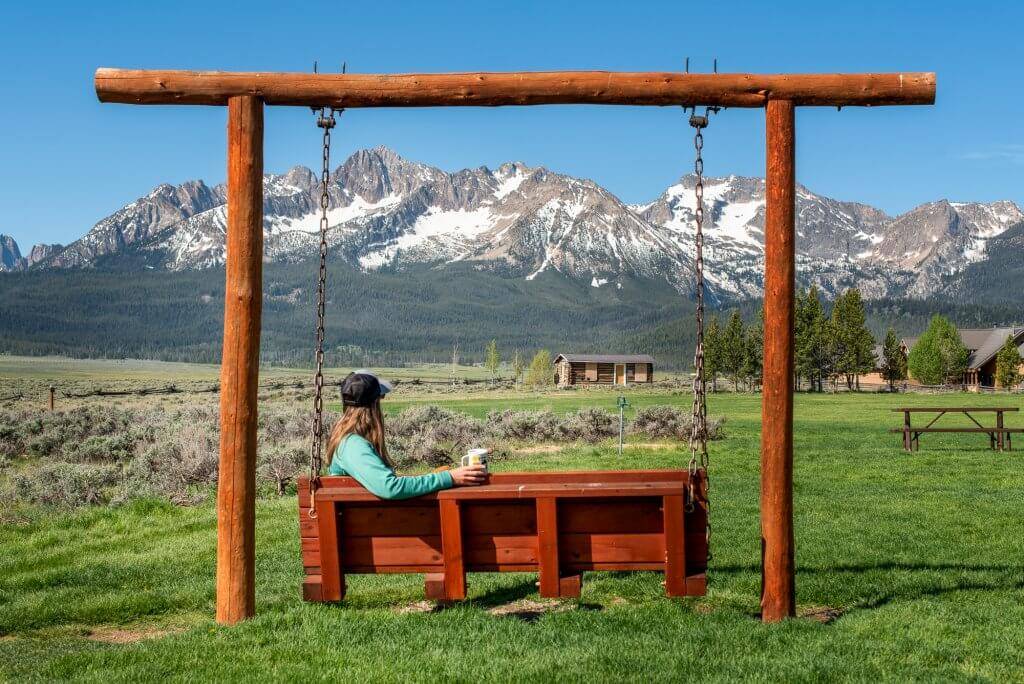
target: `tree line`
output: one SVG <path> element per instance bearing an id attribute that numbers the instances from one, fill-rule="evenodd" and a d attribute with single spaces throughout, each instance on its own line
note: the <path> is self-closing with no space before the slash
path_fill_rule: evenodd
<path id="1" fill-rule="evenodd" d="M 795 304 L 794 387 L 822 392 L 827 382 L 835 389 L 841 381 L 851 390 L 860 390 L 860 376 L 877 371 L 891 389 L 911 377 L 925 385 L 961 384 L 971 355 L 955 325 L 942 315 L 933 315 L 926 330 L 908 352 L 893 327 L 888 328 L 878 354 L 864 301 L 858 289 L 852 288 L 839 295 L 828 311 L 814 286 L 798 293 Z M 713 391 L 717 391 L 719 375 L 729 378 L 736 389 L 743 387 L 753 391 L 760 383 L 763 370 L 763 309 L 759 312 L 755 324 L 745 325 L 739 309 L 733 309 L 722 326 L 716 316 L 711 318 L 706 330 L 704 348 L 705 372 Z M 1022 381 L 1021 366 L 1024 362 L 1012 335 L 1005 341 L 996 358 L 995 383 L 1001 387 L 1014 387 Z"/>
<path id="2" fill-rule="evenodd" d="M 796 387 L 808 386 L 810 390 L 823 391 L 826 381 L 838 382 L 843 379 L 849 389 L 859 389 L 859 376 L 872 371 L 875 366 L 874 339 L 867 324 L 867 316 L 861 294 L 856 288 L 850 289 L 837 297 L 829 314 L 826 310 L 818 290 L 813 287 L 799 292 L 796 298 L 795 316 L 794 383 Z M 732 379 L 733 387 L 753 390 L 760 384 L 763 371 L 763 308 L 753 324 L 745 325 L 738 310 L 733 310 L 723 327 L 717 317 L 712 317 L 705 334 L 704 356 L 706 376 L 711 383 L 713 391 L 717 391 L 718 375 Z"/>

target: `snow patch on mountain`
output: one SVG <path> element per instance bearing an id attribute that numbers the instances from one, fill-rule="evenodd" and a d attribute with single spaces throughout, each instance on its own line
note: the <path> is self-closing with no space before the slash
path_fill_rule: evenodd
<path id="1" fill-rule="evenodd" d="M 367 270 L 465 262 L 530 280 L 552 271 L 598 288 L 628 277 L 665 281 L 684 294 L 692 292 L 696 204 L 693 175 L 684 175 L 651 202 L 628 206 L 596 183 L 519 163 L 449 172 L 405 159 L 384 146 L 351 154 L 330 176 L 327 240 L 332 259 L 342 258 Z M 801 284 L 815 283 L 830 294 L 858 284 L 867 297 L 926 295 L 939 289 L 943 279 L 986 257 L 987 243 L 1024 219 L 1024 215 L 1012 201 L 987 204 L 933 202 L 893 218 L 867 205 L 834 200 L 797 186 L 797 274 Z M 66 247 L 39 246 L 27 260 L 8 246 L 0 256 L 0 269 L 88 266 L 132 250 L 149 254 L 148 262 L 172 270 L 213 267 L 225 263 L 226 188 L 192 181 L 178 186 L 163 184 L 96 224 L 84 237 Z M 765 191 L 763 178 L 704 178 L 706 276 L 713 299 L 758 297 L 762 290 Z M 268 261 L 298 261 L 318 254 L 321 180 L 309 168 L 296 167 L 283 174 L 268 174 L 264 180 L 264 254 Z"/>

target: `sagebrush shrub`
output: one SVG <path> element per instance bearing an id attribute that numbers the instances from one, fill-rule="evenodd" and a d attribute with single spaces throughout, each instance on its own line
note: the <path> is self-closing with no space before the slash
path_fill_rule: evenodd
<path id="1" fill-rule="evenodd" d="M 257 477 L 259 481 L 266 482 L 274 485 L 277 495 L 282 496 L 287 492 L 289 487 L 307 464 L 308 453 L 306 449 L 296 446 L 288 447 L 277 446 L 262 448 L 258 451 L 257 466 Z"/>
<path id="2" fill-rule="evenodd" d="M 537 411 L 519 411 L 507 410 L 490 412 L 487 417 L 487 426 L 497 438 L 520 441 L 584 441 L 594 443 L 617 434 L 618 426 L 617 415 L 598 408 L 586 408 L 567 415 L 559 415 L 549 410 Z"/>
<path id="3" fill-rule="evenodd" d="M 563 425 L 564 439 L 583 442 L 594 443 L 618 435 L 618 415 L 599 408 L 585 408 L 566 416 Z"/>
<path id="4" fill-rule="evenodd" d="M 486 421 L 489 429 L 497 438 L 521 441 L 556 441 L 564 439 L 565 433 L 562 425 L 563 419 L 550 410 L 538 411 L 516 411 L 507 409 L 502 411 L 492 411 L 488 413 Z"/>
<path id="5" fill-rule="evenodd" d="M 126 462 L 134 456 L 136 443 L 140 441 L 134 433 L 126 432 L 121 434 L 109 436 L 94 435 L 81 441 L 74 440 L 64 444 L 61 450 L 61 455 L 65 461 L 76 463 L 109 463 Z"/>
<path id="6" fill-rule="evenodd" d="M 419 463 L 434 467 L 453 463 L 469 448 L 481 444 L 487 437 L 484 424 L 470 416 L 432 405 L 426 405 L 409 408 L 385 421 L 388 447 L 392 460 L 398 465 L 406 466 Z"/>
<path id="7" fill-rule="evenodd" d="M 166 496 L 173 502 L 182 504 L 195 503 L 204 500 L 209 485 L 216 484 L 219 455 L 217 440 L 206 425 L 185 422 L 177 430 L 166 432 L 162 439 L 143 451 L 130 465 L 129 476 L 132 483 L 138 485 L 141 490 Z"/>
<path id="8" fill-rule="evenodd" d="M 689 440 L 692 429 L 692 416 L 691 412 L 675 406 L 667 405 L 655 405 L 638 409 L 630 423 L 629 430 L 630 434 L 640 434 L 655 438 L 673 438 L 681 440 Z M 709 439 L 719 439 L 722 435 L 723 418 L 708 418 L 707 425 Z"/>
<path id="9" fill-rule="evenodd" d="M 18 500 L 36 504 L 65 507 L 99 504 L 108 501 L 110 488 L 120 481 L 120 469 L 115 466 L 57 462 L 42 464 L 28 472 L 18 473 L 12 476 L 10 483 L 11 495 Z"/>

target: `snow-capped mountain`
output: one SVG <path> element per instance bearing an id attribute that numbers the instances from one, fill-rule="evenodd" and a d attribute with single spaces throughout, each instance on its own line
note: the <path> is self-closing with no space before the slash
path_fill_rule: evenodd
<path id="1" fill-rule="evenodd" d="M 404 159 L 385 147 L 356 152 L 331 174 L 328 242 L 333 254 L 365 269 L 401 269 L 420 264 L 441 268 L 456 261 L 530 280 L 542 273 L 557 273 L 600 287 L 632 277 L 660 279 L 685 292 L 692 278 L 694 178 L 686 175 L 647 205 L 628 206 L 596 183 L 516 163 L 450 172 Z M 869 206 L 824 198 L 801 186 L 798 190 L 798 270 L 803 283 L 815 282 L 829 293 L 857 284 L 869 298 L 909 292 L 920 297 L 936 291 L 943 278 L 985 258 L 985 243 L 1024 219 L 1021 210 L 1011 202 L 976 204 L 931 203 L 894 218 Z M 179 186 L 163 185 L 96 224 L 81 240 L 28 261 L 18 256 L 0 269 L 88 266 L 129 251 L 150 256 L 149 262 L 171 270 L 211 267 L 224 262 L 225 188 L 192 181 Z M 705 179 L 709 283 L 717 297 L 746 297 L 760 294 L 763 260 L 764 180 L 731 176 Z M 319 180 L 309 169 L 297 167 L 282 175 L 264 177 L 265 253 L 268 260 L 302 260 L 317 254 Z"/>
<path id="2" fill-rule="evenodd" d="M 987 256 L 986 243 L 1024 220 L 1024 213 L 1012 202 L 1002 201 L 989 204 L 967 203 L 953 203 L 943 200 L 923 205 L 887 223 L 883 238 L 865 258 L 912 274 L 906 292 L 912 296 L 926 296 L 939 288 L 943 278 L 959 273 L 969 264 L 985 260 Z"/>

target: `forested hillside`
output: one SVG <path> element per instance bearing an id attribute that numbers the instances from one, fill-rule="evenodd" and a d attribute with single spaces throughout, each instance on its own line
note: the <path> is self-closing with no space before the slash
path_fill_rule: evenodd
<path id="1" fill-rule="evenodd" d="M 339 262 L 331 265 L 327 317 L 328 363 L 388 365 L 448 360 L 457 342 L 463 362 L 482 361 L 485 344 L 493 338 L 506 355 L 519 348 L 524 354 L 543 347 L 553 351 L 640 352 L 655 354 L 664 369 L 688 366 L 694 342 L 693 304 L 662 281 L 623 280 L 622 287 L 593 287 L 551 272 L 528 281 L 458 263 L 442 269 L 423 268 L 365 273 Z M 123 258 L 95 269 L 46 270 L 0 274 L 0 353 L 73 355 L 82 357 L 141 358 L 202 362 L 219 361 L 223 318 L 223 269 L 169 272 L 127 263 Z M 313 263 L 266 264 L 262 351 L 265 363 L 306 366 L 312 357 L 315 285 Z M 1024 318 L 1020 303 L 984 306 L 936 300 L 867 301 L 868 324 L 879 341 L 890 324 L 902 335 L 919 334 L 934 313 L 942 313 L 962 327 L 1019 324 Z M 753 321 L 761 303 L 751 300 L 738 306 L 745 320 Z"/>
<path id="2" fill-rule="evenodd" d="M 333 264 L 328 289 L 327 337 L 329 363 L 395 365 L 418 361 L 448 360 L 457 342 L 463 361 L 481 360 L 485 344 L 494 337 L 505 352 L 546 347 L 553 350 L 606 351 L 626 333 L 653 329 L 662 322 L 680 318 L 692 305 L 663 282 L 624 280 L 621 288 L 597 288 L 553 274 L 542 274 L 532 281 L 508 278 L 464 264 L 442 270 L 422 268 L 396 272 L 363 273 L 343 264 Z M 206 362 L 219 360 L 222 323 L 224 270 L 179 271 L 103 269 L 44 270 L 0 275 L 0 352 L 23 354 L 65 354 L 88 357 L 133 357 Z M 263 361 L 304 366 L 312 357 L 315 298 L 314 266 L 308 262 L 299 264 L 267 264 L 264 275 Z"/>

